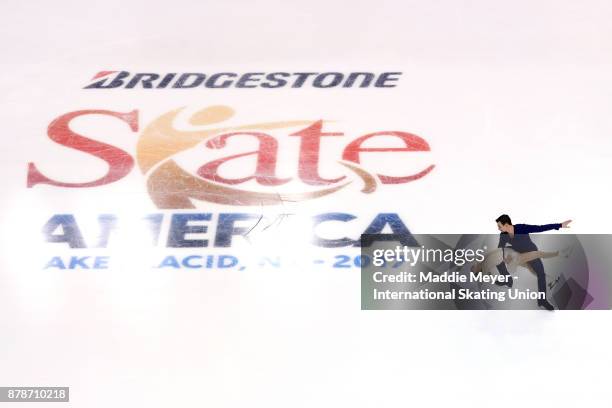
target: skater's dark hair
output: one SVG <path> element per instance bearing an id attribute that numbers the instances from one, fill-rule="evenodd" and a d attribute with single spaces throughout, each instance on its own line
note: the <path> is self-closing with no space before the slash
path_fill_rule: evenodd
<path id="1" fill-rule="evenodd" d="M 512 225 L 512 222 L 510 217 L 506 214 L 503 214 L 497 218 L 496 221 L 497 222 L 501 223 L 503 225 L 508 225 L 506 224 Z"/>

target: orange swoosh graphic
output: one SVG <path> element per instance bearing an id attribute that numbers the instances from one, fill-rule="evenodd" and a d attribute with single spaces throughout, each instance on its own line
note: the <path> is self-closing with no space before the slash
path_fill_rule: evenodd
<path id="1" fill-rule="evenodd" d="M 310 125 L 312 121 L 302 120 L 258 123 L 231 127 L 221 127 L 203 130 L 185 131 L 175 129 L 173 125 L 175 119 L 184 108 L 180 108 L 166 113 L 159 117 L 146 127 L 142 133 L 137 145 L 136 159 L 143 175 L 150 171 L 152 167 L 180 152 L 193 147 L 199 143 L 220 133 L 242 130 L 264 129 L 276 129 L 301 125 Z M 224 121 L 234 116 L 234 110 L 226 106 L 217 105 L 205 108 L 192 115 L 189 122 L 195 126 L 210 125 Z"/>

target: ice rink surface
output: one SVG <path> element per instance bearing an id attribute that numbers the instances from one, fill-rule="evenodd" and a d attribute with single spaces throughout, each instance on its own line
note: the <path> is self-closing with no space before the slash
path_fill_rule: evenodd
<path id="1" fill-rule="evenodd" d="M 353 247 L 323 248 L 311 244 L 307 218 L 326 213 L 346 213 L 355 217 L 351 222 L 322 226 L 319 236 L 357 238 L 379 213 L 394 213 L 415 233 L 496 233 L 495 217 L 508 212 L 516 222 L 545 223 L 574 219 L 571 233 L 609 233 L 612 162 L 612 4 L 608 1 L 308 1 L 103 1 L 2 1 L 0 5 L 2 168 L 0 218 L 0 386 L 70 386 L 70 405 L 77 407 L 373 407 L 533 407 L 608 406 L 612 335 L 610 311 L 453 311 L 361 311 L 359 267 L 333 267 L 337 256 L 357 257 L 359 250 Z M 186 132 L 196 129 L 188 116 L 213 105 L 232 108 L 228 126 L 294 121 L 324 121 L 324 131 L 344 134 L 325 138 L 318 163 L 321 177 L 347 176 L 354 183 L 326 197 L 268 205 L 232 205 L 200 201 L 193 206 L 201 213 L 211 213 L 210 229 L 218 232 L 221 213 L 263 214 L 267 223 L 256 226 L 250 240 L 235 237 L 230 247 L 175 249 L 166 246 L 172 215 L 196 210 L 160 207 L 153 198 L 160 190 L 148 188 L 143 136 L 163 114 L 186 107 L 176 127 Z M 395 87 L 293 88 L 84 89 L 101 70 L 137 73 L 402 72 Z M 28 163 L 33 163 L 47 178 L 67 183 L 83 183 L 103 177 L 109 169 L 103 160 L 52 141 L 46 131 L 59 116 L 82 110 L 105 110 L 127 114 L 138 109 L 138 130 L 115 117 L 96 115 L 74 119 L 70 129 L 135 156 L 134 168 L 118 181 L 98 187 L 69 188 L 40 184 L 28 188 Z M 432 164 L 436 167 L 421 179 L 403 184 L 378 184 L 375 192 L 364 193 L 354 173 L 337 164 L 348 144 L 363 135 L 388 130 L 408 132 L 423 138 L 431 149 L 362 160 L 363 169 L 398 176 L 415 173 Z M 108 248 L 94 248 L 99 214 L 115 214 L 128 221 L 155 213 L 164 216 L 157 248 L 118 235 Z M 253 257 L 261 253 L 280 253 L 293 262 L 270 268 L 156 268 L 163 257 L 205 254 Z M 56 214 L 74 214 L 88 248 L 68 248 L 68 244 L 43 242 L 40 230 Z M 306 126 L 293 124 L 291 129 L 270 131 L 278 141 L 278 177 L 297 177 L 297 138 L 286 137 Z M 76 256 L 112 256 L 109 268 L 91 269 L 45 267 L 52 258 Z M 222 148 L 203 158 L 200 143 L 173 156 L 177 164 L 195 175 L 202 164 L 224 156 Z M 249 174 L 248 164 L 225 170 L 239 178 Z M 256 189 L 262 187 L 253 180 L 231 188 Z M 301 184 L 287 184 L 288 193 L 303 192 Z M 245 151 L 227 141 L 234 155 Z M 157 152 L 169 151 L 162 138 Z M 311 259 L 330 261 L 315 266 Z"/>

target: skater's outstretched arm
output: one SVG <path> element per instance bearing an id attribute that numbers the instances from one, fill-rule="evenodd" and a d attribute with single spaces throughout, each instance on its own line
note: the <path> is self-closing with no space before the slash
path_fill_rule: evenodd
<path id="1" fill-rule="evenodd" d="M 540 225 L 518 224 L 514 226 L 516 234 L 525 234 L 543 232 L 553 230 L 557 230 L 561 228 L 569 228 L 569 224 L 573 221 L 571 220 L 566 220 L 565 222 L 559 223 Z"/>
<path id="2" fill-rule="evenodd" d="M 525 234 L 543 232 L 553 230 L 557 230 L 562 227 L 562 223 L 557 223 L 553 224 L 539 225 L 519 224 L 515 225 L 515 234 Z"/>

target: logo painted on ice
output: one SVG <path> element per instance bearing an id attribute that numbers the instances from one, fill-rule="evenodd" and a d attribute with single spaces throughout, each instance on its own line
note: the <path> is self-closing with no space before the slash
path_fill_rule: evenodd
<path id="1" fill-rule="evenodd" d="M 338 178 L 325 178 L 318 173 L 322 138 L 341 137 L 344 133 L 323 131 L 324 120 L 310 121 L 304 120 L 264 122 L 235 126 L 222 126 L 222 123 L 234 116 L 235 112 L 231 107 L 216 105 L 197 111 L 189 119 L 189 124 L 198 128 L 193 130 L 179 130 L 173 124 L 183 108 L 168 112 L 153 120 L 141 133 L 137 143 L 135 157 L 117 147 L 75 133 L 68 127 L 74 118 L 89 115 L 104 115 L 116 118 L 127 124 L 134 133 L 139 131 L 138 110 L 125 113 L 103 110 L 82 110 L 67 113 L 55 119 L 48 127 L 48 137 L 60 145 L 87 153 L 105 161 L 110 166 L 104 177 L 88 182 L 76 183 L 54 180 L 44 175 L 33 162 L 28 165 L 27 187 L 43 184 L 67 188 L 97 187 L 118 181 L 130 173 L 136 163 L 147 179 L 147 188 L 152 201 L 161 209 L 184 209 L 196 207 L 192 199 L 232 206 L 259 205 L 273 205 L 285 201 L 302 201 L 318 198 L 340 191 L 357 180 L 362 182 L 362 193 L 371 194 L 382 184 L 400 184 L 418 180 L 433 170 L 433 164 L 413 174 L 401 176 L 392 176 L 374 173 L 361 166 L 361 153 L 422 152 L 431 150 L 428 143 L 419 136 L 401 131 L 382 131 L 363 135 L 349 142 L 344 148 L 336 163 L 347 172 Z M 230 155 L 210 161 L 199 167 L 195 174 L 186 171 L 175 160 L 177 155 L 202 143 L 209 149 L 224 149 L 229 140 L 241 140 L 246 138 L 257 141 L 258 146 L 256 150 Z M 288 135 L 299 139 L 299 150 L 296 177 L 281 177 L 277 175 L 278 140 L 267 131 L 299 127 L 303 128 Z M 255 169 L 249 177 L 231 178 L 219 174 L 219 168 L 226 163 L 249 156 L 255 159 Z M 380 137 L 394 137 L 402 141 L 403 147 L 363 147 L 365 142 Z M 302 192 L 282 193 L 280 188 L 293 180 L 298 181 L 305 186 Z M 237 187 L 250 181 L 262 188 L 256 191 Z"/>

